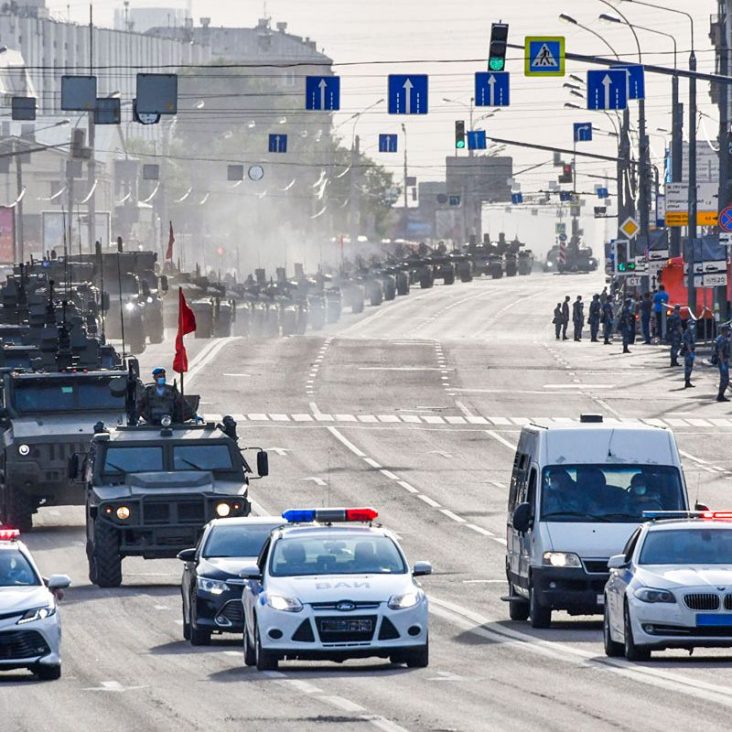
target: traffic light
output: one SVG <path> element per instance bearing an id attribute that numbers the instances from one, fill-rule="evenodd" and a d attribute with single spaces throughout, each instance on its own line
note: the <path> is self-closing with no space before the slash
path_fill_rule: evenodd
<path id="1" fill-rule="evenodd" d="M 508 24 L 500 23 L 492 23 L 489 50 L 488 67 L 489 71 L 503 71 L 505 67 L 505 61 L 507 46 L 508 28 Z"/>
<path id="2" fill-rule="evenodd" d="M 465 121 L 455 121 L 455 149 L 463 149 L 466 147 L 465 132 Z"/>
<path id="3" fill-rule="evenodd" d="M 627 274 L 634 273 L 636 269 L 635 261 L 631 255 L 630 248 L 630 242 L 626 240 L 618 240 L 613 243 L 614 250 L 615 270 L 615 274 Z"/>
<path id="4" fill-rule="evenodd" d="M 559 183 L 572 183 L 573 179 L 573 172 L 571 163 L 562 163 L 562 172 L 558 178 Z"/>

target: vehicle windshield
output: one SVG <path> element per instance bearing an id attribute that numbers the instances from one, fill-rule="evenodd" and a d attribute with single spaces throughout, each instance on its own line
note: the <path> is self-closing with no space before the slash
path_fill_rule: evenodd
<path id="1" fill-rule="evenodd" d="M 173 450 L 173 461 L 175 470 L 233 470 L 232 458 L 229 446 L 225 444 L 197 445 L 187 445 L 175 446 Z"/>
<path id="2" fill-rule="evenodd" d="M 0 552 L 0 587 L 30 586 L 41 585 L 40 580 L 27 558 L 17 549 L 2 549 Z"/>
<path id="3" fill-rule="evenodd" d="M 105 453 L 103 473 L 114 475 L 129 473 L 164 471 L 163 448 L 158 446 L 136 446 L 134 447 L 109 447 Z"/>
<path id="4" fill-rule="evenodd" d="M 663 466 L 599 464 L 549 466 L 543 470 L 541 492 L 541 519 L 548 521 L 577 522 L 635 522 L 640 520 L 644 511 L 655 510 L 682 510 L 686 507 L 680 473 L 676 467 Z"/>
<path id="5" fill-rule="evenodd" d="M 109 386 L 110 379 L 120 374 L 112 374 L 108 376 L 80 377 L 72 380 L 48 379 L 17 379 L 12 381 L 12 405 L 18 414 L 86 411 L 108 411 L 124 413 L 125 407 L 124 396 L 114 396 L 111 392 Z"/>
<path id="6" fill-rule="evenodd" d="M 258 557 L 264 543 L 273 529 L 282 525 L 282 521 L 275 523 L 237 524 L 229 525 L 221 524 L 214 526 L 210 532 L 202 553 L 203 558 L 226 557 L 249 557 L 254 558 Z"/>
<path id="7" fill-rule="evenodd" d="M 732 565 L 732 529 L 690 529 L 649 531 L 641 549 L 639 564 L 648 565 Z"/>
<path id="8" fill-rule="evenodd" d="M 407 570 L 405 563 L 394 542 L 387 536 L 339 535 L 331 538 L 311 538 L 301 537 L 283 538 L 275 543 L 270 566 L 270 575 L 275 576 L 298 576 L 332 574 L 404 574 Z"/>

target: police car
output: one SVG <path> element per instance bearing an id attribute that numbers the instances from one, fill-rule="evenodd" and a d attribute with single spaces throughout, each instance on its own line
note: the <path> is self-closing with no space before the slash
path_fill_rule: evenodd
<path id="1" fill-rule="evenodd" d="M 56 596 L 71 583 L 66 575 L 54 575 L 44 581 L 25 545 L 19 541 L 19 532 L 15 529 L 0 528 L 0 670 L 26 668 L 43 680 L 56 680 L 61 674 L 60 644 L 61 633 Z"/>
<path id="2" fill-rule="evenodd" d="M 243 594 L 245 620 L 244 637 L 244 664 L 263 670 L 275 669 L 281 659 L 319 659 L 341 661 L 349 658 L 380 657 L 412 667 L 427 667 L 429 656 L 427 598 L 415 578 L 432 572 L 429 562 L 419 562 L 410 567 L 394 535 L 387 530 L 371 523 L 379 514 L 370 508 L 289 509 L 282 514 L 287 524 L 273 532 L 263 547 L 257 564 L 244 569 L 239 575 L 246 581 Z"/>
<path id="3" fill-rule="evenodd" d="M 612 556 L 609 561 L 610 577 L 606 585 L 603 631 L 605 651 L 608 656 L 623 656 L 632 661 L 649 660 L 652 651 L 671 648 L 732 647 L 732 512 L 658 512 L 645 512 L 644 517 L 652 520 L 639 527 L 629 539 L 622 554 Z"/>

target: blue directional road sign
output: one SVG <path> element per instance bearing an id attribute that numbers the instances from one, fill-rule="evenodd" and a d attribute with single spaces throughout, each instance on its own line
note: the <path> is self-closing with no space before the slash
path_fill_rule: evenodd
<path id="1" fill-rule="evenodd" d="M 571 201 L 572 197 L 572 193 L 569 191 L 560 191 L 560 201 L 564 202 L 569 201 Z"/>
<path id="2" fill-rule="evenodd" d="M 274 153 L 287 153 L 287 134 L 269 134 L 269 152 Z"/>
<path id="3" fill-rule="evenodd" d="M 603 199 L 608 198 L 609 196 L 609 191 L 607 187 L 601 186 L 599 187 L 598 187 L 596 191 L 597 195 L 598 198 Z"/>
<path id="4" fill-rule="evenodd" d="M 511 196 L 511 200 L 512 204 L 519 204 L 523 203 L 523 198 L 522 193 L 518 192 L 519 193 L 512 193 Z"/>
<path id="5" fill-rule="evenodd" d="M 396 153 L 398 148 L 398 136 L 395 134 L 379 134 L 379 153 Z"/>
<path id="6" fill-rule="evenodd" d="M 624 68 L 627 72 L 628 76 L 628 98 L 635 100 L 645 98 L 644 71 L 644 67 L 639 64 L 633 64 L 620 67 L 611 67 L 614 69 Z"/>
<path id="7" fill-rule="evenodd" d="M 509 72 L 477 72 L 475 75 L 475 106 L 481 106 L 496 107 L 509 106 L 510 90 L 509 84 L 510 76 Z"/>
<path id="8" fill-rule="evenodd" d="M 474 131 L 467 131 L 468 150 L 486 149 L 487 145 L 486 132 L 483 130 L 476 130 Z"/>
<path id="9" fill-rule="evenodd" d="M 592 141 L 592 123 L 573 123 L 573 136 L 574 142 L 587 142 Z"/>
<path id="10" fill-rule="evenodd" d="M 388 75 L 388 114 L 428 114 L 428 75 L 414 74 L 416 75 Z"/>
<path id="11" fill-rule="evenodd" d="M 336 76 L 306 76 L 305 108 L 308 110 L 325 111 L 335 111 L 340 109 L 340 77 Z"/>
<path id="12" fill-rule="evenodd" d="M 603 70 L 591 70 L 587 72 L 587 96 L 588 110 L 621 110 L 627 108 L 628 94 L 628 77 L 626 69 L 613 69 Z"/>

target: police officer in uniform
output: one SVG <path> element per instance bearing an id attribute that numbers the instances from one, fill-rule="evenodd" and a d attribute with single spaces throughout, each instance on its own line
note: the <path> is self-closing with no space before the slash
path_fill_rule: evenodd
<path id="1" fill-rule="evenodd" d="M 556 340 L 561 340 L 561 331 L 563 322 L 562 307 L 561 303 L 557 303 L 557 304 L 554 310 L 552 323 L 554 324 L 555 330 L 555 334 Z"/>
<path id="2" fill-rule="evenodd" d="M 715 339 L 714 350 L 720 377 L 718 393 L 716 400 L 720 402 L 725 402 L 729 401 L 725 394 L 729 381 L 730 338 L 730 325 L 723 325 L 721 328 L 721 334 Z"/>
<path id="3" fill-rule="evenodd" d="M 589 307 L 589 317 L 588 317 L 590 328 L 591 342 L 598 342 L 598 336 L 600 321 L 601 320 L 602 306 L 599 294 L 594 294 Z"/>
<path id="4" fill-rule="evenodd" d="M 614 313 L 612 301 L 607 298 L 602 307 L 602 316 L 603 328 L 604 344 L 607 345 L 611 344 L 612 333 L 614 321 Z"/>
<path id="5" fill-rule="evenodd" d="M 684 375 L 685 381 L 684 388 L 693 388 L 695 385 L 691 383 L 690 379 L 694 364 L 695 356 L 696 320 L 690 315 L 686 323 L 686 327 L 682 336 L 681 349 L 681 353 L 684 358 Z"/>
<path id="6" fill-rule="evenodd" d="M 631 298 L 626 298 L 625 303 L 620 316 L 619 325 L 621 331 L 623 347 L 623 353 L 630 353 L 628 346 L 631 340 L 635 330 L 635 316 Z"/>
<path id="7" fill-rule="evenodd" d="M 680 305 L 676 304 L 671 315 L 668 319 L 667 324 L 667 332 L 670 343 L 670 350 L 671 366 L 679 366 L 678 357 L 682 342 L 683 328 L 683 324 L 680 313 Z"/>
<path id="8" fill-rule="evenodd" d="M 180 394 L 175 386 L 166 383 L 166 370 L 160 366 L 152 370 L 153 383 L 146 385 L 138 396 L 137 405 L 137 414 L 149 424 L 160 425 L 163 417 L 168 416 L 175 422 L 182 422 L 193 417 L 192 411 Z"/>
<path id="9" fill-rule="evenodd" d="M 569 340 L 566 333 L 569 322 L 569 314 L 570 316 L 569 305 L 570 297 L 571 296 L 567 295 L 562 305 L 562 316 L 563 320 L 562 327 L 562 340 Z"/>
<path id="10" fill-rule="evenodd" d="M 584 306 L 581 295 L 578 295 L 572 307 L 572 315 L 574 330 L 574 341 L 581 341 L 582 329 L 584 325 Z"/>

